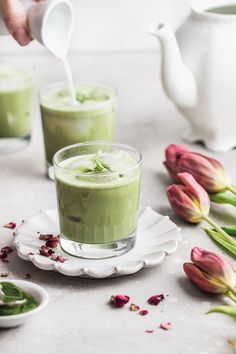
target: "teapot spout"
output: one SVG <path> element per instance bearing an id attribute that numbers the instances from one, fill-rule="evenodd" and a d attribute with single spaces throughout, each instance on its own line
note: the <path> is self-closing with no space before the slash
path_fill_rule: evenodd
<path id="1" fill-rule="evenodd" d="M 192 73 L 183 63 L 178 44 L 175 36 L 170 26 L 166 23 L 155 23 L 148 26 L 149 33 L 157 37 L 160 41 L 162 52 L 162 65 L 161 69 L 162 81 L 164 89 L 167 95 L 177 106 L 184 107 L 192 107 L 196 104 L 197 100 L 197 88 L 195 79 Z"/>

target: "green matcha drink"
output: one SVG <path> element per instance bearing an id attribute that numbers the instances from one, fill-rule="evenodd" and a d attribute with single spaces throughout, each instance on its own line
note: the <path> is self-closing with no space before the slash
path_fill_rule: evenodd
<path id="1" fill-rule="evenodd" d="M 47 165 L 49 168 L 52 164 L 52 157 L 60 149 L 69 145 L 83 142 L 100 140 L 107 141 L 113 141 L 114 137 L 116 116 L 116 93 L 114 89 L 104 86 L 96 84 L 85 84 L 75 85 L 77 102 L 73 104 L 69 90 L 66 83 L 57 83 L 50 86 L 40 92 L 40 100 L 44 139 Z"/>
<path id="2" fill-rule="evenodd" d="M 30 137 L 31 127 L 32 101 L 33 93 L 33 75 L 32 70 L 20 68 L 10 64 L 0 64 L 0 153 L 7 153 L 16 150 L 27 143 Z"/>
<path id="3" fill-rule="evenodd" d="M 79 144 L 61 150 L 54 156 L 54 163 L 61 237 L 62 248 L 69 253 L 86 258 L 100 258 L 116 256 L 128 251 L 134 244 L 136 231 L 137 216 L 139 205 L 140 175 L 141 156 L 137 151 L 124 145 L 95 142 L 91 143 Z"/>

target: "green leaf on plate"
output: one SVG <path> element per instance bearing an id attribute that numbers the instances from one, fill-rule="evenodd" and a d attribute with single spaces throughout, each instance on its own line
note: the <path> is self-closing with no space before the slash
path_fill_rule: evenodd
<path id="1" fill-rule="evenodd" d="M 2 289 L 1 289 L 5 295 L 3 301 L 7 303 L 8 302 L 18 300 L 26 299 L 25 303 L 21 305 L 17 305 L 13 307 L 1 306 L 0 307 L 0 316 L 13 315 L 23 313 L 32 310 L 38 306 L 38 305 L 33 296 L 26 292 L 22 289 L 18 287 L 14 284 L 10 282 L 0 282 Z"/>

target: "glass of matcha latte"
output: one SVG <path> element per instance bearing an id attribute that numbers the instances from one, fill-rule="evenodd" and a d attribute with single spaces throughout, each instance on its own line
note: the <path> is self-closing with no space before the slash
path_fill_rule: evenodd
<path id="1" fill-rule="evenodd" d="M 66 146 L 87 141 L 95 141 L 99 140 L 108 141 L 113 141 L 115 132 L 116 113 L 117 103 L 117 96 L 116 91 L 112 88 L 104 85 L 88 83 L 75 85 L 76 97 L 76 101 L 72 102 L 67 83 L 55 83 L 41 90 L 40 95 L 40 102 L 44 139 L 46 158 L 47 175 L 52 179 L 54 178 L 52 166 L 52 157 L 58 150 Z"/>
<path id="2" fill-rule="evenodd" d="M 34 85 L 33 84 L 33 70 L 28 68 L 19 67 L 16 65 L 9 63 L 0 63 L 0 154 L 7 154 L 15 151 L 28 144 L 30 139 L 31 129 L 32 101 Z"/>
<path id="3" fill-rule="evenodd" d="M 53 157 L 57 193 L 59 220 L 60 225 L 61 245 L 66 252 L 77 257 L 96 259 L 118 256 L 130 250 L 135 244 L 137 220 L 139 205 L 141 166 L 141 154 L 133 148 L 122 144 L 114 144 L 107 142 L 87 142 L 66 147 L 58 151 Z"/>

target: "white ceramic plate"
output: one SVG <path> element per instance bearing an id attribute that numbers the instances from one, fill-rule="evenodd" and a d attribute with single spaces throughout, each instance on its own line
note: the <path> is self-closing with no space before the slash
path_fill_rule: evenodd
<path id="1" fill-rule="evenodd" d="M 48 233 L 57 235 L 59 233 L 57 211 L 56 209 L 46 210 L 41 211 L 27 220 L 16 230 L 13 245 L 16 249 L 19 257 L 25 260 L 31 261 L 37 267 L 44 270 L 52 270 L 70 276 L 83 276 L 97 278 L 102 278 L 126 275 L 135 273 L 141 269 L 147 267 L 151 267 L 161 263 L 166 256 L 175 252 L 177 248 L 178 243 L 182 238 L 180 230 L 167 216 L 163 216 L 155 212 L 149 206 L 141 211 L 138 220 L 137 240 L 134 248 L 125 254 L 117 257 L 100 260 L 90 260 L 73 257 L 67 254 L 58 246 L 56 250 L 56 255 L 61 255 L 67 259 L 64 263 L 55 262 L 49 258 L 39 255 L 39 249 L 45 242 L 39 240 L 39 233 L 46 234 Z"/>

